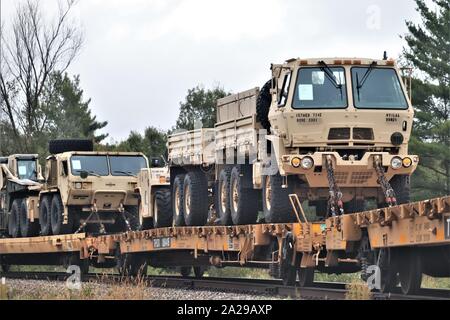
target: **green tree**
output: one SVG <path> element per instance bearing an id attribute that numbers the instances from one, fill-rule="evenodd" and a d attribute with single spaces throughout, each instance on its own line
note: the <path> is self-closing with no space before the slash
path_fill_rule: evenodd
<path id="1" fill-rule="evenodd" d="M 411 65 L 419 70 L 413 81 L 412 101 L 416 111 L 413 135 L 410 146 L 411 152 L 419 154 L 421 159 L 419 168 L 413 178 L 413 194 L 415 199 L 450 194 L 450 107 L 449 103 L 450 99 L 450 2 L 440 0 L 433 0 L 434 10 L 427 7 L 424 0 L 416 0 L 417 10 L 421 15 L 422 23 L 417 25 L 409 21 L 406 24 L 409 32 L 405 37 L 408 47 L 404 49 L 404 56 Z"/>
<path id="2" fill-rule="evenodd" d="M 195 88 L 189 89 L 185 101 L 180 103 L 180 109 L 179 116 L 176 123 L 175 129 L 180 129 L 193 130 L 197 121 L 201 121 L 203 128 L 212 128 L 216 122 L 216 100 L 229 95 L 222 87 L 218 86 L 211 89 L 206 89 L 201 86 L 196 86 Z"/>
<path id="3" fill-rule="evenodd" d="M 96 134 L 96 131 L 104 128 L 109 123 L 105 121 L 101 122 L 97 121 L 96 116 L 92 114 L 90 107 L 91 99 L 84 100 L 83 95 L 83 91 L 80 87 L 80 77 L 77 75 L 71 79 L 66 72 L 63 76 L 60 72 L 55 72 L 50 77 L 49 82 L 44 93 L 43 104 L 42 108 L 46 117 L 46 121 L 43 128 L 46 135 L 50 138 L 87 138 L 92 139 L 98 143 L 106 138 L 109 134 Z"/>
<path id="4" fill-rule="evenodd" d="M 104 145 L 100 147 L 100 150 L 116 151 L 131 152 L 141 152 L 145 154 L 149 159 L 154 158 L 159 158 L 163 157 L 166 158 L 167 154 L 167 149 L 166 145 L 167 139 L 167 132 L 151 126 L 146 128 L 143 135 L 135 131 L 131 131 L 127 139 L 117 144 L 111 145 Z"/>

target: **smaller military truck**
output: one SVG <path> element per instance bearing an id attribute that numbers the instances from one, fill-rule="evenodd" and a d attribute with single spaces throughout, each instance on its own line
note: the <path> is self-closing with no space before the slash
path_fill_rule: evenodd
<path id="1" fill-rule="evenodd" d="M 159 159 L 152 159 L 151 168 L 142 169 L 138 175 L 138 183 L 137 190 L 140 194 L 139 211 L 140 224 L 143 230 L 144 229 L 167 227 L 172 225 L 172 208 L 171 197 L 170 176 L 168 166 L 160 167 Z"/>
<path id="2" fill-rule="evenodd" d="M 39 200 L 39 195 L 42 185 L 43 180 L 37 154 L 17 154 L 0 158 L 0 233 L 5 236 L 16 237 L 29 237 L 39 234 L 39 222 L 38 224 L 39 212 L 38 206 Z"/>
<path id="3" fill-rule="evenodd" d="M 47 159 L 45 181 L 39 197 L 39 219 L 41 235 L 77 233 L 83 231 L 91 233 L 110 233 L 121 232 L 139 229 L 138 204 L 139 194 L 136 190 L 138 181 L 137 176 L 141 169 L 148 168 L 148 160 L 142 153 L 132 152 L 99 152 L 93 151 L 93 143 L 89 140 L 54 140 L 49 142 L 49 150 L 51 154 Z"/>

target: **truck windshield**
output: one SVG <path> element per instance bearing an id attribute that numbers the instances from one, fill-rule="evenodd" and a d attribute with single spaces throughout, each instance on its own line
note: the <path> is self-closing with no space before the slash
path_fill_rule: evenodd
<path id="1" fill-rule="evenodd" d="M 79 176 L 82 171 L 85 171 L 93 175 L 107 176 L 109 174 L 107 158 L 106 156 L 86 156 L 79 155 L 71 157 L 71 171 L 74 176 Z"/>
<path id="2" fill-rule="evenodd" d="M 111 173 L 112 175 L 117 176 L 137 175 L 141 169 L 147 167 L 147 163 L 144 157 L 140 156 L 109 156 L 110 161 Z"/>
<path id="3" fill-rule="evenodd" d="M 18 177 L 20 179 L 27 179 L 35 181 L 37 181 L 37 174 L 36 161 L 31 159 L 29 160 L 19 160 L 17 161 Z"/>
<path id="4" fill-rule="evenodd" d="M 347 97 L 345 81 L 345 72 L 343 67 L 327 67 L 326 65 L 323 67 L 316 67 L 300 68 L 297 79 L 293 104 L 293 108 L 298 109 L 322 109 L 343 108 L 347 108 Z"/>
<path id="5" fill-rule="evenodd" d="M 370 70 L 366 67 L 352 67 L 352 82 L 354 102 L 356 108 L 367 109 L 407 109 L 408 107 L 399 79 L 395 70 L 391 68 L 373 68 Z"/>

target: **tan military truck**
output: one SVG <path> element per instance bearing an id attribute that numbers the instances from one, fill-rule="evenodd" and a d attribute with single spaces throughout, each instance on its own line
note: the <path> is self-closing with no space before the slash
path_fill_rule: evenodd
<path id="1" fill-rule="evenodd" d="M 46 168 L 45 183 L 40 193 L 39 218 L 41 235 L 62 234 L 84 231 L 95 233 L 120 232 L 139 228 L 138 205 L 139 194 L 136 190 L 138 180 L 136 175 L 144 168 L 148 168 L 148 160 L 142 153 L 126 152 L 99 152 L 93 151 L 92 140 L 54 140 L 49 142 L 49 150 L 52 155 L 47 158 Z"/>
<path id="2" fill-rule="evenodd" d="M 6 157 L 0 157 L 0 233 L 6 236 L 15 237 L 27 237 L 39 234 L 39 223 L 38 225 L 39 211 L 38 207 L 39 199 L 39 193 L 41 189 L 43 180 L 37 154 L 17 154 Z"/>
<path id="3" fill-rule="evenodd" d="M 145 229 L 167 227 L 172 225 L 172 214 L 171 193 L 169 168 L 166 166 L 160 168 L 159 159 L 152 159 L 151 168 L 143 168 L 138 175 L 137 191 L 140 193 L 139 210 L 140 225 Z"/>
<path id="4" fill-rule="evenodd" d="M 372 199 L 380 206 L 409 202 L 409 178 L 416 168 L 419 160 L 418 156 L 407 153 L 414 113 L 399 69 L 393 60 L 382 60 L 351 58 L 315 58 L 311 59 L 291 59 L 282 64 L 271 65 L 272 79 L 261 88 L 257 88 L 226 97 L 217 101 L 217 122 L 214 128 L 201 128 L 188 132 L 178 132 L 168 138 L 170 174 L 172 185 L 173 217 L 176 225 L 203 225 L 207 221 L 208 206 L 214 203 L 220 224 L 254 224 L 259 210 L 263 210 L 265 222 L 287 222 L 296 220 L 290 200 L 308 200 L 310 205 L 315 206 L 317 216 L 335 215 L 363 210 L 367 200 Z"/>

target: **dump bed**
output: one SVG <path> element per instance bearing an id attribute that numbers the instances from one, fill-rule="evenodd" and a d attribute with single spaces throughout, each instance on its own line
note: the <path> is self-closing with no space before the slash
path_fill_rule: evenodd
<path id="1" fill-rule="evenodd" d="M 214 143 L 215 129 L 202 129 L 192 130 L 178 133 L 168 136 L 168 157 L 171 165 L 207 165 L 215 163 L 215 147 Z"/>
<path id="2" fill-rule="evenodd" d="M 247 152 L 252 148 L 256 148 L 258 135 L 258 130 L 262 128 L 256 118 L 256 105 L 259 92 L 259 87 L 246 91 L 228 96 L 218 100 L 217 107 L 216 142 L 216 150 L 220 150 L 233 148 L 237 148 L 241 152 Z"/>

